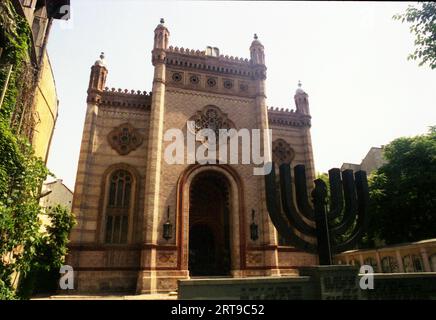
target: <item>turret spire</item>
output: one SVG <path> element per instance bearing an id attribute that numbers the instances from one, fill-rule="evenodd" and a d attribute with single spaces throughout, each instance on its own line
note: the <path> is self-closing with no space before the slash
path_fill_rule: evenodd
<path id="1" fill-rule="evenodd" d="M 96 66 L 105 67 L 106 67 L 105 55 L 104 52 L 100 52 L 102 53 L 100 54 L 99 59 L 96 60 L 94 65 Z"/>
<path id="2" fill-rule="evenodd" d="M 154 32 L 155 33 L 154 42 L 154 49 L 167 49 L 168 47 L 169 36 L 170 34 L 168 30 L 164 24 L 165 23 L 164 18 L 160 18 L 160 23 L 156 28 Z"/>
<path id="3" fill-rule="evenodd" d="M 308 115 L 310 114 L 309 108 L 308 95 L 302 88 L 302 84 L 300 80 L 298 82 L 298 87 L 296 90 L 294 97 L 296 108 L 296 112 Z"/>
<path id="4" fill-rule="evenodd" d="M 104 52 L 101 52 L 99 57 L 91 68 L 90 79 L 88 89 L 88 101 L 92 101 L 95 96 L 96 92 L 102 92 L 105 88 L 108 71 L 106 64 Z"/>
<path id="5" fill-rule="evenodd" d="M 254 37 L 254 39 L 251 44 L 250 48 L 250 52 L 251 60 L 254 64 L 263 65 L 265 64 L 265 61 L 264 48 L 260 41 L 258 40 L 258 36 L 255 32 Z"/>

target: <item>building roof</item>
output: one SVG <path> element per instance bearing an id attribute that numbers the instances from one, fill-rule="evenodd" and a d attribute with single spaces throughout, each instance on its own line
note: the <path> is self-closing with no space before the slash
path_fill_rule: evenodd
<path id="1" fill-rule="evenodd" d="M 62 179 L 59 179 L 49 182 L 44 183 L 45 186 L 52 185 L 60 183 L 72 194 L 73 194 L 73 191 L 72 191 L 64 184 Z"/>

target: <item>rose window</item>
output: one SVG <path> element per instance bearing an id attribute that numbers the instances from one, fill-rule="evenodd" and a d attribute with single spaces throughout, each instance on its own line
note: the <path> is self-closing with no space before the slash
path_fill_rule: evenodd
<path id="1" fill-rule="evenodd" d="M 220 129 L 225 129 L 227 130 L 235 127 L 232 121 L 228 119 L 226 114 L 222 113 L 220 109 L 214 106 L 206 106 L 202 111 L 198 111 L 193 117 L 190 118 L 190 124 L 192 120 L 193 125 L 189 126 L 190 131 L 196 135 L 200 130 L 205 129 L 209 129 L 213 131 L 218 142 L 220 134 Z"/>
<path id="2" fill-rule="evenodd" d="M 108 138 L 109 143 L 113 149 L 114 149 L 121 155 L 126 155 L 132 151 L 136 149 L 142 144 L 143 138 L 141 134 L 134 127 L 127 123 L 125 123 L 115 128 L 109 133 Z"/>
<path id="3" fill-rule="evenodd" d="M 289 165 L 294 158 L 295 156 L 295 153 L 289 143 L 282 139 L 278 139 L 273 142 L 272 147 L 273 160 L 276 164 L 280 165 L 285 163 Z"/>

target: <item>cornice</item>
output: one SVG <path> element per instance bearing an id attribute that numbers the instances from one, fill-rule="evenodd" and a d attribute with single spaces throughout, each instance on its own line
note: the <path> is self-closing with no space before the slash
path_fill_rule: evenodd
<path id="1" fill-rule="evenodd" d="M 87 102 L 95 103 L 98 105 L 102 105 L 119 107 L 123 107 L 146 110 L 150 110 L 151 106 L 151 100 L 152 94 L 145 91 L 141 91 L 116 89 L 114 88 L 110 89 L 106 87 L 104 91 L 94 90 L 89 90 Z"/>
<path id="2" fill-rule="evenodd" d="M 270 107 L 268 110 L 268 114 L 269 124 L 273 126 L 288 127 L 311 127 L 311 115 L 305 115 L 301 113 L 295 111 L 282 108 L 274 108 Z"/>
<path id="3" fill-rule="evenodd" d="M 247 104 L 252 103 L 254 103 L 254 98 L 246 98 L 230 97 L 227 95 L 222 94 L 206 93 L 184 89 L 168 88 L 167 87 L 166 92 L 179 94 L 186 95 L 197 96 L 211 98 L 221 99 L 234 102 L 238 102 Z"/>
<path id="4" fill-rule="evenodd" d="M 264 71 L 263 73 L 266 77 L 266 67 L 263 65 L 256 65 L 250 60 L 226 55 L 214 56 L 206 55 L 205 51 L 193 50 L 175 47 L 170 46 L 165 52 L 166 52 L 165 64 L 169 67 L 177 68 L 181 68 L 189 70 L 200 70 L 196 72 L 204 72 L 216 74 L 223 74 L 232 77 L 239 77 L 253 80 L 257 80 L 256 73 L 260 66 Z"/>

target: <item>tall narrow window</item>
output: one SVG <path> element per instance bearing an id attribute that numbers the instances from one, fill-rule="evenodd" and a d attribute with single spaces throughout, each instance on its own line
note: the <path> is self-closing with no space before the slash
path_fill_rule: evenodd
<path id="1" fill-rule="evenodd" d="M 129 172 L 122 170 L 117 170 L 110 176 L 108 192 L 108 200 L 106 210 L 106 225 L 105 242 L 107 243 L 118 244 L 127 243 L 128 227 L 128 220 L 131 202 L 132 178 Z"/>

